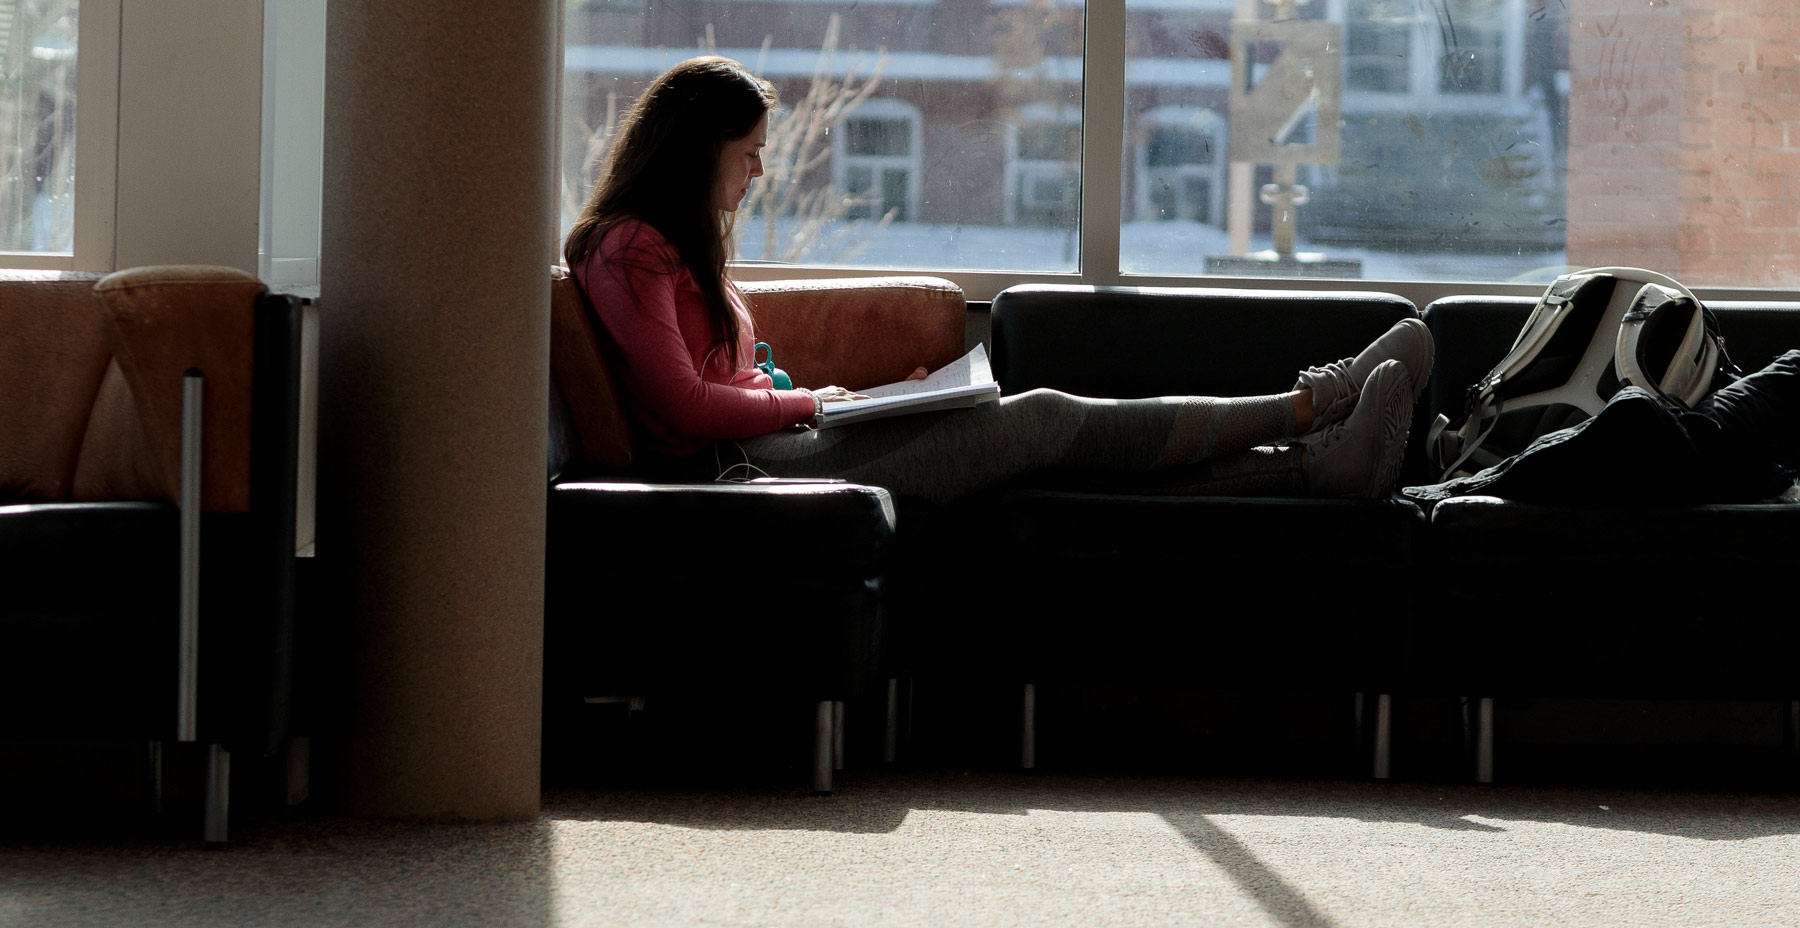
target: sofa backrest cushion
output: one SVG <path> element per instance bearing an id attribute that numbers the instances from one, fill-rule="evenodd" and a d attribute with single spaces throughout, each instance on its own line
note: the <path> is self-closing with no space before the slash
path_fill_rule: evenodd
<path id="1" fill-rule="evenodd" d="M 1417 307 L 1401 296 L 1377 292 L 1175 288 L 1101 287 L 1045 284 L 1014 286 L 996 295 L 992 305 L 993 364 L 996 377 L 1008 395 L 1044 386 L 1089 397 L 1132 398 L 1165 395 L 1244 396 L 1290 391 L 1301 368 L 1351 356 L 1402 318 L 1417 317 Z"/>
<path id="2" fill-rule="evenodd" d="M 958 358 L 964 351 L 966 304 L 961 288 L 939 277 L 890 277 L 771 281 L 738 284 L 750 306 L 758 339 L 774 346 L 777 366 L 789 372 L 798 387 L 820 387 L 833 384 L 854 389 L 902 380 L 920 365 L 933 370 Z M 572 431 L 571 456 L 579 462 L 618 471 L 627 470 L 636 458 L 635 428 L 624 405 L 611 354 L 582 292 L 564 267 L 552 267 L 551 362 L 553 385 L 566 410 L 565 431 Z"/>
<path id="3" fill-rule="evenodd" d="M 758 340 L 771 344 L 776 366 L 789 373 L 797 387 L 838 385 L 854 390 L 903 380 L 919 365 L 934 371 L 964 354 L 967 305 L 963 291 L 951 281 L 927 276 L 880 277 L 744 282 L 738 284 L 751 308 Z"/>
<path id="4" fill-rule="evenodd" d="M 1434 414 L 1441 412 L 1454 419 L 1461 415 L 1469 386 L 1488 374 L 1505 355 L 1518 336 L 1538 298 L 1502 296 L 1457 296 L 1440 299 L 1427 306 L 1424 317 L 1438 344 L 1438 359 L 1430 389 L 1424 399 Z M 1719 330 L 1733 361 L 1748 373 L 1761 368 L 1781 353 L 1800 346 L 1800 301 L 1706 301 L 1718 318 Z"/>
<path id="5" fill-rule="evenodd" d="M 60 502 L 69 499 L 83 436 L 110 357 L 101 321 L 93 309 L 92 287 L 100 275 L 68 272 L 0 271 L 0 422 L 0 501 Z"/>
<path id="6" fill-rule="evenodd" d="M 131 499 L 179 502 L 184 374 L 195 369 L 203 375 L 202 509 L 209 512 L 248 512 L 250 500 L 250 445 L 255 303 L 266 288 L 256 277 L 232 268 L 200 266 L 141 267 L 109 274 L 94 285 L 93 296 L 111 348 L 117 375 L 109 371 L 84 439 L 73 496 L 78 501 Z"/>
<path id="7" fill-rule="evenodd" d="M 597 325 L 584 295 L 565 267 L 552 267 L 551 330 L 552 388 L 560 394 L 568 416 L 564 424 L 572 427 L 571 456 L 578 461 L 622 471 L 629 467 L 635 457 L 634 429 L 622 403 L 622 396 Z"/>

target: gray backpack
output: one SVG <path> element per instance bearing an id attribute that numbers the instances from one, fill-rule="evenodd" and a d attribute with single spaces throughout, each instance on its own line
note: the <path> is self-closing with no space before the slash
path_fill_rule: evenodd
<path id="1" fill-rule="evenodd" d="M 1640 268 L 1602 267 L 1564 275 L 1552 282 L 1533 310 L 1509 352 L 1484 378 L 1469 387 L 1464 412 L 1455 422 L 1440 414 L 1428 433 L 1427 452 L 1446 480 L 1487 467 L 1519 452 L 1538 437 L 1595 416 L 1612 396 L 1627 385 L 1644 388 L 1671 404 L 1689 408 L 1713 389 L 1715 377 L 1735 375 L 1714 315 L 1685 286 L 1664 275 Z"/>

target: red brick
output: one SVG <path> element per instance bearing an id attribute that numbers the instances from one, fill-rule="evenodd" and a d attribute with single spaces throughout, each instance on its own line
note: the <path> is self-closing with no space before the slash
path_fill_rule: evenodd
<path id="1" fill-rule="evenodd" d="M 1682 37 L 1685 33 L 1685 21 L 1678 10 L 1668 8 L 1660 11 L 1622 13 L 1615 22 L 1617 35 L 1633 39 L 1642 39 L 1650 37 Z"/>
<path id="2" fill-rule="evenodd" d="M 1750 165 L 1756 174 L 1764 176 L 1773 175 L 1792 176 L 1800 173 L 1800 152 L 1773 150 L 1757 150 L 1750 153 Z"/>
<path id="3" fill-rule="evenodd" d="M 1716 39 L 1718 32 L 1714 14 L 1707 12 L 1687 11 L 1682 14 L 1683 28 L 1683 34 L 1691 40 L 1706 39 Z"/>
<path id="4" fill-rule="evenodd" d="M 1780 243 L 1781 233 L 1777 231 L 1726 225 L 1712 229 L 1712 250 L 1716 253 L 1730 253 L 1763 254 L 1773 250 L 1781 250 Z"/>
<path id="5" fill-rule="evenodd" d="M 1789 34 L 1789 17 L 1785 15 L 1745 12 L 1721 12 L 1715 20 L 1718 37 L 1725 38 L 1761 39 L 1770 36 L 1785 39 Z"/>
<path id="6" fill-rule="evenodd" d="M 1702 118 L 1689 118 L 1681 121 L 1680 134 L 1680 143 L 1684 149 L 1710 147 L 1714 140 L 1714 120 Z"/>
<path id="7" fill-rule="evenodd" d="M 1754 205 L 1750 208 L 1748 219 L 1754 225 L 1760 227 L 1792 229 L 1800 225 L 1800 206 L 1772 203 Z"/>
<path id="8" fill-rule="evenodd" d="M 1703 69 L 1737 70 L 1740 64 L 1746 66 L 1754 60 L 1757 43 L 1746 39 L 1715 39 L 1711 41 L 1696 41 L 1689 45 L 1686 51 L 1687 61 Z"/>
<path id="9" fill-rule="evenodd" d="M 1709 253 L 1715 251 L 1715 228 L 1684 225 L 1679 230 L 1677 237 L 1677 248 L 1686 252 Z"/>
<path id="10" fill-rule="evenodd" d="M 1800 122 L 1800 94 L 1766 97 L 1742 101 L 1740 107 L 1742 111 L 1774 122 L 1789 123 Z"/>
<path id="11" fill-rule="evenodd" d="M 1780 200 L 1785 194 L 1787 186 L 1784 177 L 1753 174 L 1742 171 L 1718 171 L 1711 174 L 1712 195 L 1718 198 L 1746 202 L 1768 202 Z"/>
<path id="12" fill-rule="evenodd" d="M 1673 197 L 1642 197 L 1625 199 L 1622 203 L 1622 214 L 1625 221 L 1632 223 L 1678 222 L 1684 213 L 1682 201 Z"/>

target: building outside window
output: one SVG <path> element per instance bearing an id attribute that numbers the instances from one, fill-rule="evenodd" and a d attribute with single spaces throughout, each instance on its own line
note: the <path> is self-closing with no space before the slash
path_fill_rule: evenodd
<path id="1" fill-rule="evenodd" d="M 1224 220 L 1225 175 L 1226 154 L 1223 119 L 1212 110 L 1181 107 L 1160 107 L 1147 112 L 1139 121 L 1137 134 L 1142 140 L 1136 147 L 1136 179 L 1134 203 L 1137 216 L 1162 221 L 1187 221 L 1222 227 Z"/>
<path id="2" fill-rule="evenodd" d="M 918 215 L 921 126 L 917 108 L 901 101 L 875 98 L 863 102 L 844 120 L 833 151 L 834 183 L 849 203 L 843 218 L 847 221 L 890 219 L 895 222 L 907 222 Z"/>
<path id="3" fill-rule="evenodd" d="M 1052 228 L 1070 228 L 1078 221 L 1080 200 L 1081 116 L 1079 108 L 1033 104 L 1021 109 L 1019 124 L 1013 127 L 1013 153 L 1009 164 L 1011 174 L 1008 224 Z"/>

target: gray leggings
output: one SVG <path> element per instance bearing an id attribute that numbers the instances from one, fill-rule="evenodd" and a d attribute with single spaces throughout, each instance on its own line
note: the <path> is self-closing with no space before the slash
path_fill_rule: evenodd
<path id="1" fill-rule="evenodd" d="M 1036 481 L 1147 492 L 1223 495 L 1305 495 L 1300 451 L 1269 445 L 1293 437 L 1294 419 L 1290 400 L 1282 395 L 1237 398 L 1169 397 L 1129 400 L 1093 399 L 1042 388 L 972 408 L 897 417 L 818 431 L 789 430 L 716 446 L 720 476 L 758 476 L 749 466 L 773 477 L 835 477 L 885 487 L 900 495 L 947 503 L 1003 484 Z"/>

